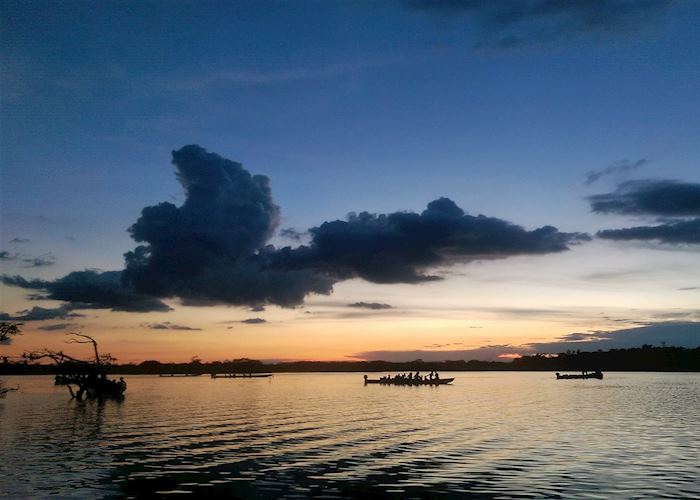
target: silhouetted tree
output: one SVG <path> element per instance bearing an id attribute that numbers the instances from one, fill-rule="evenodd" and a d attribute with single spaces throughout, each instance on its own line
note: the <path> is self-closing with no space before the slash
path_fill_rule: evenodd
<path id="1" fill-rule="evenodd" d="M 106 379 L 107 368 L 116 359 L 109 354 L 100 354 L 97 342 L 92 337 L 80 333 L 72 332 L 66 335 L 71 337 L 65 343 L 74 344 L 92 344 L 94 355 L 94 360 L 82 360 L 59 351 L 44 349 L 23 354 L 24 358 L 30 361 L 38 361 L 42 359 L 50 359 L 56 364 L 57 380 L 68 387 L 72 397 L 82 401 L 83 395 L 94 396 L 120 395 L 112 383 Z M 74 393 L 72 386 L 74 385 L 78 388 Z"/>
<path id="2" fill-rule="evenodd" d="M 11 337 L 17 335 L 21 335 L 20 327 L 22 326 L 22 323 L 0 322 L 0 343 L 3 343 L 9 341 Z M 5 387 L 3 382 L 0 379 L 0 398 L 4 398 L 9 392 L 17 390 L 17 387 L 13 388 Z"/>

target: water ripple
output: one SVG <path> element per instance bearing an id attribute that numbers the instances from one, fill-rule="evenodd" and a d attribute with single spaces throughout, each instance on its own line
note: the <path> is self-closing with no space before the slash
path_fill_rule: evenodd
<path id="1" fill-rule="evenodd" d="M 53 387 L 48 377 L 24 377 L 8 382 L 21 384 L 21 391 L 0 403 L 0 452 L 0 497 L 133 497 L 232 496 L 251 498 L 341 498 L 375 496 L 403 498 L 445 497 L 482 498 L 700 498 L 700 374 L 606 374 L 605 381 L 554 381 L 549 373 L 458 373 L 453 387 L 401 387 L 363 386 L 357 374 L 282 374 L 268 380 L 163 379 L 154 377 L 129 377 L 129 392 L 124 402 L 67 402 L 65 389 Z"/>

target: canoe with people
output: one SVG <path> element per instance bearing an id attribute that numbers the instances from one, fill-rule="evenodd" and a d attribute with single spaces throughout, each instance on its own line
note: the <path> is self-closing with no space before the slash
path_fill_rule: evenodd
<path id="1" fill-rule="evenodd" d="M 556 380 L 567 379 L 586 379 L 593 378 L 601 380 L 603 379 L 603 373 L 599 370 L 591 371 L 587 371 L 583 370 L 581 374 L 560 374 L 558 371 L 556 374 Z"/>
<path id="2" fill-rule="evenodd" d="M 454 378 L 440 378 L 438 371 L 431 371 L 428 375 L 422 376 L 418 370 L 414 373 L 410 372 L 407 374 L 403 373 L 392 376 L 390 375 L 383 376 L 378 379 L 369 379 L 367 375 L 364 375 L 364 384 L 370 384 L 395 385 L 444 385 L 449 384 L 454 381 Z"/>

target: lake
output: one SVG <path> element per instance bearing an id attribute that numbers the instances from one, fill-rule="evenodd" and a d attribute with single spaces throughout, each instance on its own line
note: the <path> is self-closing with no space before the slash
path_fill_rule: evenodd
<path id="1" fill-rule="evenodd" d="M 51 376 L 4 377 L 8 385 L 21 384 L 21 389 L 0 402 L 0 495 L 16 498 L 58 496 L 63 498 L 132 497 L 235 497 L 250 498 L 363 497 L 372 496 L 404 498 L 700 498 L 700 373 L 606 373 L 604 380 L 555 380 L 553 372 L 444 372 L 441 377 L 457 377 L 452 386 L 426 387 L 363 385 L 361 373 L 276 374 L 270 379 L 161 378 L 150 376 L 127 376 L 128 388 L 124 401 L 69 401 L 67 388 L 54 386 Z"/>

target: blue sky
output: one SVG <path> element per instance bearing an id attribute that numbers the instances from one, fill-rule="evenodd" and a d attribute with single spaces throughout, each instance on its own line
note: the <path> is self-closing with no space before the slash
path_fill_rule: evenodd
<path id="1" fill-rule="evenodd" d="M 241 163 L 252 173 L 269 176 L 274 200 L 281 207 L 282 225 L 302 231 L 354 211 L 386 213 L 401 210 L 422 211 L 429 201 L 445 196 L 473 215 L 481 213 L 523 225 L 527 230 L 550 224 L 566 232 L 587 232 L 641 224 L 638 217 L 592 214 L 586 196 L 613 191 L 619 182 L 635 179 L 669 179 L 699 183 L 700 131 L 700 3 L 690 1 L 610 2 L 603 25 L 578 25 L 586 9 L 548 18 L 531 15 L 514 24 L 495 25 L 488 8 L 435 8 L 435 2 L 372 2 L 5 2 L 3 6 L 1 99 L 2 250 L 21 257 L 3 262 L 6 273 L 52 279 L 81 268 L 123 269 L 123 253 L 136 246 L 126 231 L 145 207 L 165 200 L 178 204 L 186 200 L 170 166 L 170 152 L 192 143 Z M 677 252 L 681 267 L 697 262 L 697 245 L 673 247 L 633 243 L 611 245 L 585 265 L 616 269 L 627 261 L 666 262 L 668 252 Z M 639 167 L 604 176 L 586 187 L 587 173 L 645 159 Z M 3 312 L 21 307 L 14 289 L 4 287 Z M 31 268 L 23 259 L 42 256 L 55 264 Z M 538 276 L 553 268 L 545 258 L 534 264 Z M 697 285 L 697 271 L 688 268 L 686 289 Z M 367 284 L 357 301 L 378 289 Z M 690 308 L 690 289 L 678 306 Z M 612 16 L 622 4 L 624 17 Z M 511 5 L 538 5 L 539 0 Z M 353 352 L 372 350 L 360 345 Z"/>

